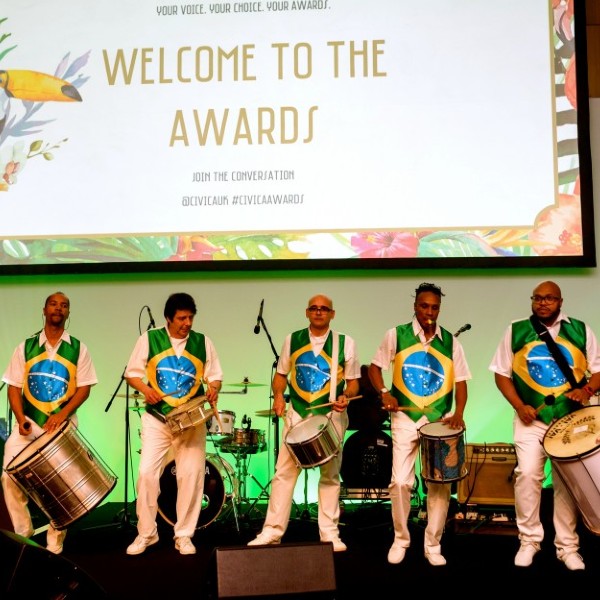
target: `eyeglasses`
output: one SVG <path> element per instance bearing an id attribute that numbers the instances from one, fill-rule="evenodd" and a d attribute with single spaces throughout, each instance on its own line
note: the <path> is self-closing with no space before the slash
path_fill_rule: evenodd
<path id="1" fill-rule="evenodd" d="M 333 309 L 329 307 L 325 306 L 322 306 L 310 305 L 307 310 L 314 313 L 317 312 L 321 312 L 326 314 L 332 311 Z"/>
<path id="2" fill-rule="evenodd" d="M 536 303 L 537 304 L 544 303 L 548 303 L 548 304 L 557 302 L 562 299 L 561 298 L 551 295 L 542 296 L 538 295 L 531 296 L 532 303 Z"/>

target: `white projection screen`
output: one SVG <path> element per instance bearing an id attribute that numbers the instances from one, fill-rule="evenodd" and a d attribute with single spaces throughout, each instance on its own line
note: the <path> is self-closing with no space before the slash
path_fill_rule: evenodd
<path id="1" fill-rule="evenodd" d="M 299 0 L 221 1 L 173 4 L 136 0 L 14 0 L 0 10 L 0 273 L 268 269 L 595 266 L 584 0 L 505 0 L 501 2 L 465 0 Z"/>

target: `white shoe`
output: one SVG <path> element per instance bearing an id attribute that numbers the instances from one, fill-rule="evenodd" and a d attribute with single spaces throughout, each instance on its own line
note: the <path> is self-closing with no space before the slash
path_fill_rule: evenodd
<path id="1" fill-rule="evenodd" d="M 536 553 L 540 551 L 540 544 L 533 542 L 522 542 L 520 546 L 519 550 L 516 555 L 514 561 L 515 566 L 522 567 L 527 567 L 531 566 L 534 557 Z"/>
<path id="2" fill-rule="evenodd" d="M 565 564 L 568 569 L 572 571 L 585 569 L 585 565 L 581 555 L 576 552 L 570 552 L 558 557 Z"/>
<path id="3" fill-rule="evenodd" d="M 338 537 L 333 537 L 335 538 L 327 539 L 321 539 L 321 542 L 331 542 L 333 545 L 333 551 L 336 552 L 342 552 L 347 550 L 347 547 L 345 543 L 341 541 L 342 540 Z"/>
<path id="4" fill-rule="evenodd" d="M 247 546 L 271 545 L 280 544 L 280 538 L 272 534 L 264 533 L 266 532 L 262 532 L 257 535 L 257 537 L 249 542 L 248 542 Z"/>
<path id="5" fill-rule="evenodd" d="M 185 536 L 175 538 L 175 548 L 183 555 L 189 555 L 196 554 L 196 549 L 192 542 L 190 538 Z"/>
<path id="6" fill-rule="evenodd" d="M 446 565 L 446 560 L 441 553 L 431 553 L 425 552 L 425 557 L 432 566 L 442 566 Z"/>
<path id="7" fill-rule="evenodd" d="M 158 542 L 159 538 L 158 534 L 156 534 L 149 538 L 138 535 L 132 544 L 127 547 L 126 553 L 129 555 L 136 555 L 140 554 L 144 552 L 148 546 L 152 545 Z"/>
<path id="8" fill-rule="evenodd" d="M 399 564 L 404 560 L 406 552 L 406 547 L 401 546 L 399 541 L 395 541 L 391 547 L 388 553 L 387 559 L 389 563 L 394 564 Z"/>

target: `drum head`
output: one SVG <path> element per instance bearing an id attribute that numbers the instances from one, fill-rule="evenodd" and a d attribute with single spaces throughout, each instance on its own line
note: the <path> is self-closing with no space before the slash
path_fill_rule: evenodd
<path id="1" fill-rule="evenodd" d="M 551 458 L 560 459 L 573 458 L 595 452 L 600 446 L 600 406 L 589 406 L 577 410 L 563 417 L 551 425 L 546 432 L 543 441 L 544 450 Z"/>
<path id="2" fill-rule="evenodd" d="M 460 435 L 463 432 L 464 428 L 457 429 L 453 429 L 447 424 L 440 421 L 428 423 L 419 428 L 419 434 L 425 437 L 437 438 L 456 437 Z"/>
<path id="3" fill-rule="evenodd" d="M 32 460 L 37 459 L 40 455 L 39 453 L 54 440 L 60 435 L 64 433 L 71 423 L 71 421 L 67 420 L 62 423 L 58 429 L 53 432 L 46 432 L 46 431 L 34 440 L 13 458 L 7 466 L 5 471 L 9 472 L 20 469 Z"/>
<path id="4" fill-rule="evenodd" d="M 324 415 L 312 415 L 295 424 L 295 425 L 291 427 L 287 434 L 285 442 L 291 444 L 295 444 L 308 441 L 312 439 L 328 426 L 330 419 Z"/>
<path id="5" fill-rule="evenodd" d="M 204 488 L 202 506 L 198 522 L 197 529 L 205 528 L 217 518 L 221 511 L 225 501 L 225 484 L 218 465 L 219 457 L 206 457 Z M 158 512 L 169 524 L 174 526 L 177 520 L 176 510 L 177 488 L 175 460 L 166 465 L 160 479 L 160 492 L 158 500 Z"/>
<path id="6" fill-rule="evenodd" d="M 387 434 L 383 432 L 357 431 L 346 439 L 343 448 L 343 456 L 340 474 L 344 485 L 348 488 L 387 488 L 391 482 L 392 464 L 392 438 Z"/>

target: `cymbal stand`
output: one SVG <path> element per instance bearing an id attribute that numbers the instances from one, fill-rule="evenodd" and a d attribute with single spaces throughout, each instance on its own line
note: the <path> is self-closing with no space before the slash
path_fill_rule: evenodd
<path id="1" fill-rule="evenodd" d="M 264 496 L 269 497 L 267 487 L 262 485 L 260 481 L 248 470 L 248 465 L 251 453 L 247 452 L 247 448 L 241 447 L 233 452 L 235 460 L 235 470 L 238 480 L 239 490 L 238 503 L 241 507 L 243 503 L 249 503 L 250 499 L 247 495 L 247 481 L 249 476 L 261 490 L 259 494 L 248 507 L 242 516 L 247 518 L 249 516 L 259 500 Z"/>

